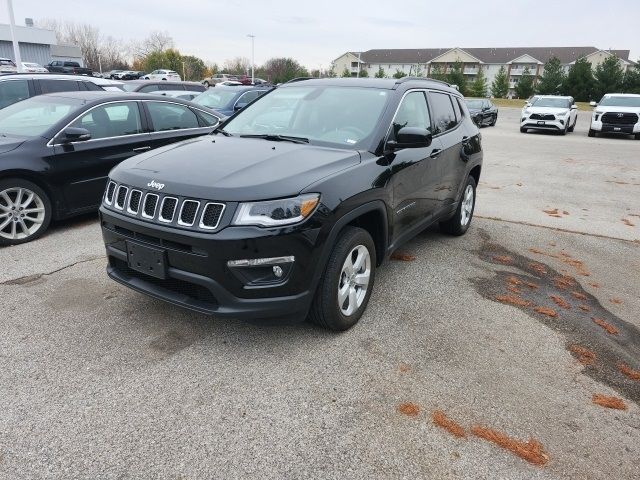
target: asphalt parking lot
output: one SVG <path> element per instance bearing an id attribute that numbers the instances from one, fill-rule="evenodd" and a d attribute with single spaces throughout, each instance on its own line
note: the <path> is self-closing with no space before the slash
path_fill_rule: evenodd
<path id="1" fill-rule="evenodd" d="M 580 112 L 576 131 L 566 136 L 518 132 L 519 110 L 502 108 L 496 127 L 482 129 L 485 158 L 474 222 L 466 237 L 449 238 L 432 228 L 401 248 L 407 261 L 390 261 L 379 270 L 371 304 L 357 327 L 340 335 L 305 324 L 223 321 L 181 310 L 121 287 L 107 278 L 100 234 L 95 215 L 64 222 L 38 241 L 0 250 L 0 290 L 3 333 L 0 340 L 0 479 L 64 478 L 442 478 L 599 478 L 636 479 L 640 472 L 640 302 L 640 142 L 624 138 L 587 138 L 589 112 Z M 625 409 L 611 409 L 592 403 L 594 393 L 620 398 Z M 439 410 L 462 429 L 437 427 L 431 418 Z M 491 437 L 487 429 L 499 431 L 512 441 Z"/>

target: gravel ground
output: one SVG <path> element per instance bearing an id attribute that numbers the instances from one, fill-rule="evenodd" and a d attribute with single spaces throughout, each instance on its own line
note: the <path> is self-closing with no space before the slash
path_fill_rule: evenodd
<path id="1" fill-rule="evenodd" d="M 107 278 L 98 225 L 93 215 L 66 222 L 35 243 L 0 250 L 0 289 L 4 331 L 0 340 L 0 479 L 66 478 L 107 479 L 144 478 L 180 479 L 203 478 L 452 478 L 520 479 L 539 478 L 640 478 L 640 383 L 623 375 L 616 367 L 622 362 L 640 371 L 640 216 L 640 148 L 640 142 L 613 138 L 587 139 L 588 116 L 581 112 L 575 133 L 564 136 L 518 133 L 518 110 L 502 108 L 497 127 L 483 129 L 485 163 L 474 224 L 466 236 L 452 239 L 432 228 L 401 248 L 416 260 L 388 262 L 379 272 L 369 308 L 356 328 L 339 335 L 304 324 L 223 321 L 184 311 L 125 289 Z M 497 430 L 516 440 L 541 442 L 543 466 L 535 465 L 470 432 L 475 425 Z M 465 430 L 461 439 L 432 424 L 432 411 L 441 410 Z M 593 394 L 619 397 L 627 410 L 608 409 L 592 403 Z M 592 364 L 584 366 L 568 349 L 575 343 L 593 352 Z M 495 297 L 512 295 L 529 302 L 520 306 L 501 303 Z M 537 305 L 555 309 L 557 318 L 533 311 Z M 576 277 L 576 283 L 558 286 L 557 279 L 563 275 Z M 617 331 L 612 335 L 591 320 L 592 315 Z M 549 295 L 560 297 L 566 307 L 556 305 Z M 543 212 L 558 209 L 557 217 Z"/>

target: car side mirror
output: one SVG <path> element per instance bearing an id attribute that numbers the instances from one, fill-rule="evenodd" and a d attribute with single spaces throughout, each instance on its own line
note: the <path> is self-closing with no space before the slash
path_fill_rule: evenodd
<path id="1" fill-rule="evenodd" d="M 247 103 L 243 103 L 241 104 L 237 104 L 234 106 L 234 110 L 237 111 L 241 110 L 242 109 L 247 106 Z"/>
<path id="2" fill-rule="evenodd" d="M 595 101 L 590 101 L 590 106 L 595 107 L 598 105 Z"/>
<path id="3" fill-rule="evenodd" d="M 575 105 L 575 104 L 571 106 L 571 110 L 576 110 L 578 108 L 577 105 Z"/>
<path id="4" fill-rule="evenodd" d="M 87 129 L 76 127 L 68 127 L 63 131 L 63 135 L 62 139 L 63 143 L 68 143 L 81 141 L 85 141 L 91 139 L 91 134 Z"/>
<path id="5" fill-rule="evenodd" d="M 417 127 L 403 127 L 396 133 L 396 140 L 391 140 L 387 142 L 387 148 L 393 151 L 394 150 L 408 148 L 424 148 L 430 146 L 432 142 L 432 135 L 428 130 Z"/>

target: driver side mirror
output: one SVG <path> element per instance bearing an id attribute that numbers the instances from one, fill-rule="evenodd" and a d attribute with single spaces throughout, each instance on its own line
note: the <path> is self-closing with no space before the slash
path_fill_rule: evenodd
<path id="1" fill-rule="evenodd" d="M 396 140 L 389 140 L 387 143 L 387 147 L 390 151 L 407 148 L 424 148 L 430 146 L 432 142 L 432 135 L 428 130 L 417 127 L 401 127 L 396 135 Z"/>
<path id="2" fill-rule="evenodd" d="M 67 127 L 63 132 L 62 139 L 62 143 L 68 143 L 81 141 L 85 141 L 91 139 L 91 134 L 87 129 L 75 127 Z"/>
<path id="3" fill-rule="evenodd" d="M 241 110 L 242 109 L 247 106 L 247 103 L 243 103 L 241 104 L 237 104 L 234 106 L 234 110 L 237 111 Z"/>
<path id="4" fill-rule="evenodd" d="M 597 103 L 594 101 L 590 101 L 590 106 L 595 107 L 597 106 Z"/>
<path id="5" fill-rule="evenodd" d="M 570 108 L 572 109 L 570 110 L 576 110 L 578 108 L 577 105 L 573 104 Z"/>

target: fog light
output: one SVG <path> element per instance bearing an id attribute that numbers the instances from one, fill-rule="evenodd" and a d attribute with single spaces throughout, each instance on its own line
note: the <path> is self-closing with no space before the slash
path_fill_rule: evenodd
<path id="1" fill-rule="evenodd" d="M 283 271 L 281 267 L 279 266 L 274 266 L 273 268 L 273 272 L 275 276 L 279 278 L 282 277 L 283 273 Z"/>
<path id="2" fill-rule="evenodd" d="M 226 263 L 230 267 L 247 267 L 260 266 L 273 265 L 285 263 L 291 263 L 295 261 L 295 256 L 282 256 L 284 257 L 279 257 L 263 258 L 253 259 L 231 260 Z"/>
<path id="3" fill-rule="evenodd" d="M 280 286 L 287 282 L 292 271 L 295 260 L 295 256 L 283 256 L 281 257 L 276 257 L 252 259 L 232 260 L 227 262 L 227 266 L 233 275 L 244 284 L 245 288 L 271 286 Z"/>

